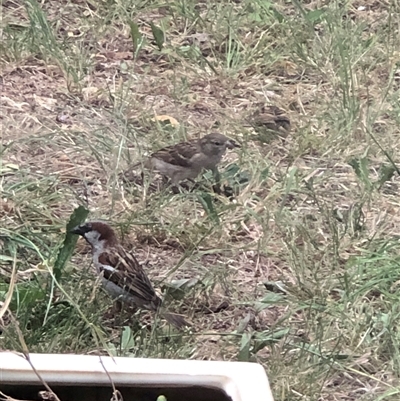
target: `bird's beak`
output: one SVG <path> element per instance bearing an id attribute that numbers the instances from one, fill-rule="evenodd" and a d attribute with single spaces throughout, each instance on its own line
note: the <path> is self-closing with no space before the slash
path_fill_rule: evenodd
<path id="1" fill-rule="evenodd" d="M 232 149 L 236 148 L 240 148 L 241 146 L 236 142 L 232 139 L 229 139 L 226 143 L 227 148 Z"/>
<path id="2" fill-rule="evenodd" d="M 78 226 L 74 227 L 71 231 L 70 229 L 70 233 L 74 234 L 81 235 L 83 236 L 86 232 L 83 226 Z"/>

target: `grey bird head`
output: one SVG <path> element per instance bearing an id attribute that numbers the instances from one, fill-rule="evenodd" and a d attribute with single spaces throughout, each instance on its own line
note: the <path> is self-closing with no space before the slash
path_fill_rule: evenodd
<path id="1" fill-rule="evenodd" d="M 218 133 L 212 133 L 205 136 L 199 140 L 200 145 L 203 153 L 209 156 L 223 155 L 227 148 L 230 149 L 241 147 L 235 141 L 229 138 L 222 134 Z"/>

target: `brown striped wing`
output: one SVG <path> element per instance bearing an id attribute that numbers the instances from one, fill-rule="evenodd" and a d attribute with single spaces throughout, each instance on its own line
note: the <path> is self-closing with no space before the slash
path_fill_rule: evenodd
<path id="1" fill-rule="evenodd" d="M 161 301 L 156 294 L 152 285 L 142 267 L 137 260 L 132 254 L 125 251 L 121 246 L 117 248 L 113 248 L 102 253 L 99 257 L 99 263 L 103 265 L 109 266 L 115 269 L 112 271 L 103 267 L 103 274 L 106 279 L 112 282 L 137 299 L 138 306 L 152 305 L 152 309 L 157 309 L 161 303 Z"/>
<path id="2" fill-rule="evenodd" d="M 190 141 L 179 143 L 175 145 L 164 148 L 152 154 L 151 156 L 161 160 L 172 165 L 183 167 L 191 167 L 192 163 L 191 160 L 194 155 L 199 152 L 197 140 Z"/>

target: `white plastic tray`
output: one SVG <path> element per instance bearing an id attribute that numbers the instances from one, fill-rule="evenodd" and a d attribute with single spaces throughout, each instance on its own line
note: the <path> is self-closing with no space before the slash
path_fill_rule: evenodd
<path id="1" fill-rule="evenodd" d="M 126 387 L 132 386 L 169 388 L 183 386 L 202 386 L 206 388 L 218 389 L 233 401 L 273 401 L 267 377 L 262 366 L 254 363 L 210 361 L 152 359 L 130 358 L 60 354 L 30 354 L 30 360 L 43 379 L 50 385 L 85 386 L 104 386 L 111 387 L 111 380 L 118 390 L 118 385 Z M 0 352 L 0 390 L 6 385 L 41 385 L 40 381 L 25 358 L 15 353 L 9 352 Z"/>

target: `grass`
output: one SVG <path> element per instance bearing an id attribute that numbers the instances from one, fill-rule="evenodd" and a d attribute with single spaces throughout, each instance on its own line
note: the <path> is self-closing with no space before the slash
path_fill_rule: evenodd
<path id="1" fill-rule="evenodd" d="M 153 357 L 257 361 L 267 370 L 276 401 L 397 400 L 400 392 L 399 284 L 400 280 L 398 230 L 400 220 L 399 183 L 400 120 L 398 27 L 400 10 L 397 2 L 284 2 L 251 1 L 235 2 L 158 1 L 91 2 L 19 2 L 10 0 L 3 4 L 1 59 L 2 69 L 1 225 L 0 296 L 11 304 L 2 310 L 1 349 L 24 350 L 24 341 L 29 352 L 71 352 Z M 172 333 L 165 323 L 139 311 L 128 325 L 125 310 L 120 317 L 122 324 L 115 324 L 109 297 L 95 287 L 86 246 L 80 241 L 72 258 L 55 282 L 53 271 L 69 217 L 79 204 L 90 210 L 90 217 L 111 220 L 126 245 L 134 248 L 139 260 L 147 262 L 148 275 L 161 288 L 168 286 L 170 307 L 185 313 L 193 323 L 192 333 Z M 202 189 L 173 195 L 169 190 L 145 193 L 142 186 L 122 184 L 117 175 L 129 165 L 161 147 L 205 134 L 216 128 L 240 142 L 243 148 L 227 155 L 221 167 L 224 182 L 234 188 L 233 199 L 212 194 L 210 174 L 201 177 Z M 268 140 L 254 118 L 266 106 L 278 106 L 291 121 L 291 133 L 283 139 Z"/>

